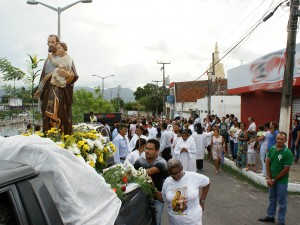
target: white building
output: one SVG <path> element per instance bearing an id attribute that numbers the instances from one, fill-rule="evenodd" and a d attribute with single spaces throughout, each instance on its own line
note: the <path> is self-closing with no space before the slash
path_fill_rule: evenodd
<path id="1" fill-rule="evenodd" d="M 241 116 L 241 97 L 235 95 L 231 96 L 223 95 L 213 95 L 215 96 L 211 96 L 211 114 L 217 115 L 219 117 L 225 116 L 227 114 L 234 114 L 238 119 L 240 122 Z M 204 97 L 206 98 L 197 99 L 197 104 L 196 104 L 198 112 L 199 112 L 199 116 L 201 119 L 205 118 L 208 113 L 208 97 Z"/>

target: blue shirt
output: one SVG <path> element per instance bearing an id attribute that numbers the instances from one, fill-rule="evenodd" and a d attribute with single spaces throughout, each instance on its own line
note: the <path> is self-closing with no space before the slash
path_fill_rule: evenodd
<path id="1" fill-rule="evenodd" d="M 116 150 L 114 157 L 114 162 L 117 163 L 121 163 L 121 160 L 119 159 L 124 159 L 124 161 L 129 153 L 129 149 L 128 148 L 129 144 L 129 140 L 128 140 L 127 136 L 124 136 L 124 137 L 119 134 L 114 138 L 113 142 L 114 146 L 115 144 Z"/>
<path id="2" fill-rule="evenodd" d="M 268 149 L 269 149 L 276 144 L 276 137 L 279 132 L 278 130 L 275 130 L 273 134 L 272 135 L 271 131 L 268 139 Z"/>

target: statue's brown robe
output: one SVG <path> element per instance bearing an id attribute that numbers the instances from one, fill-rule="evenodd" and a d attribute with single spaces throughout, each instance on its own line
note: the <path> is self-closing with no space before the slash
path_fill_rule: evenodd
<path id="1" fill-rule="evenodd" d="M 41 108 L 43 124 L 43 131 L 45 132 L 49 130 L 53 127 L 56 127 L 61 130 L 62 133 L 66 134 L 70 134 L 73 132 L 72 125 L 72 111 L 73 93 L 74 83 L 77 81 L 78 77 L 75 67 L 74 63 L 72 61 L 72 69 L 70 73 L 70 76 L 66 78 L 67 84 L 65 88 L 61 88 L 54 85 L 50 83 L 51 79 L 52 73 L 45 74 L 45 70 L 46 62 L 45 62 L 43 70 L 40 79 L 43 85 L 41 93 L 40 98 L 42 102 Z"/>

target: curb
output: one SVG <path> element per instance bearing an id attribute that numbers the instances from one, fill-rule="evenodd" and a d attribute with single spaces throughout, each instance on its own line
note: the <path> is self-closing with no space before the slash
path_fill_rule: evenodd
<path id="1" fill-rule="evenodd" d="M 267 187 L 267 184 L 265 179 L 263 176 L 259 176 L 259 175 L 251 171 L 245 171 L 245 169 L 240 170 L 235 164 L 236 163 L 226 158 L 224 158 L 224 163 L 228 166 L 232 168 L 233 170 L 237 171 L 253 181 L 254 182 L 263 186 Z M 300 193 L 300 184 L 296 183 L 288 183 L 288 191 L 291 192 L 295 192 Z"/>

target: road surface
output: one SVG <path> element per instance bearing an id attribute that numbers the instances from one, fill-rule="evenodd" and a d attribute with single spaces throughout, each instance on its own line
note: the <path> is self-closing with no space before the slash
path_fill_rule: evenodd
<path id="1" fill-rule="evenodd" d="M 214 172 L 214 166 L 206 161 L 204 163 L 204 168 L 202 173 L 210 178 L 210 184 L 211 182 L 209 193 L 206 200 L 204 213 L 203 214 L 203 225 L 262 225 L 275 224 L 273 223 L 262 223 L 258 221 L 258 218 L 266 216 L 266 211 L 268 204 L 268 193 L 262 191 L 248 184 L 235 179 L 230 174 L 226 174 L 222 170 L 217 176 Z M 300 195 L 288 195 L 288 207 L 286 219 L 286 225 L 300 224 Z M 162 221 L 162 225 L 168 225 L 167 209 L 165 204 Z"/>

